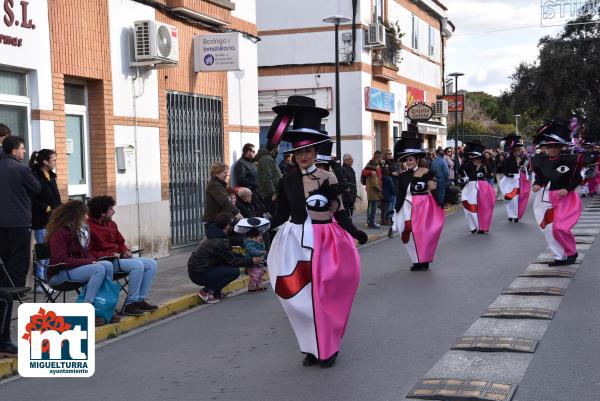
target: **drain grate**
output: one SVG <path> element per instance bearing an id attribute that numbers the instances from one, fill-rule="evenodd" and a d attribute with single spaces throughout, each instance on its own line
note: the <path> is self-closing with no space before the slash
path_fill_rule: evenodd
<path id="1" fill-rule="evenodd" d="M 549 320 L 553 319 L 554 311 L 546 309 L 538 308 L 510 307 L 503 307 L 501 308 L 488 308 L 487 311 L 480 317 L 496 318 L 539 319 L 544 319 Z"/>
<path id="2" fill-rule="evenodd" d="M 502 291 L 502 294 L 517 295 L 526 295 L 530 296 L 543 295 L 562 296 L 565 292 L 565 288 L 555 287 L 525 287 L 521 288 L 507 288 Z"/>
<path id="3" fill-rule="evenodd" d="M 570 269 L 566 269 L 548 269 L 532 270 L 526 271 L 518 276 L 521 277 L 528 277 L 549 278 L 553 277 L 564 278 L 571 278 L 575 276 L 575 271 Z"/>
<path id="4" fill-rule="evenodd" d="M 533 353 L 537 346 L 537 340 L 520 338 L 514 337 L 482 336 L 466 336 L 461 338 L 452 346 L 452 350 L 474 351 L 487 352 L 520 352 Z"/>
<path id="5" fill-rule="evenodd" d="M 494 382 L 486 380 L 472 379 L 436 378 L 423 379 L 416 385 L 411 390 L 406 398 L 433 400 L 464 401 L 510 401 L 514 395 L 517 385 L 513 384 L 507 384 Z"/>

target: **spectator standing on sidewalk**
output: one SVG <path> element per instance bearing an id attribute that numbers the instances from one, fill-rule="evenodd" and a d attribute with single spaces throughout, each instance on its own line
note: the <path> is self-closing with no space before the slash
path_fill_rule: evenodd
<path id="1" fill-rule="evenodd" d="M 255 159 L 258 163 L 257 176 L 258 192 L 261 201 L 269 213 L 274 214 L 276 202 L 276 196 L 280 179 L 281 179 L 281 173 L 276 161 L 278 149 L 278 146 L 268 144 L 265 148 L 261 148 L 257 154 Z"/>
<path id="2" fill-rule="evenodd" d="M 382 199 L 382 190 L 378 175 L 375 170 L 371 170 L 371 174 L 366 179 L 366 185 L 368 205 L 367 215 L 368 227 L 371 228 L 378 228 L 381 226 L 375 222 L 377 209 L 379 203 Z"/>
<path id="3" fill-rule="evenodd" d="M 233 214 L 225 212 L 215 215 L 214 224 L 208 226 L 205 237 L 192 254 L 188 260 L 188 274 L 191 281 L 204 288 L 199 290 L 198 295 L 204 302 L 212 304 L 218 302 L 224 298 L 221 290 L 240 275 L 239 267 L 250 267 L 257 263 L 261 263 L 265 260 L 260 257 L 248 257 L 234 254 L 227 234 L 234 225 Z"/>
<path id="4" fill-rule="evenodd" d="M 228 165 L 223 163 L 214 163 L 211 167 L 210 174 L 211 178 L 207 185 L 205 193 L 205 199 L 203 221 L 205 224 L 205 229 L 210 223 L 214 222 L 216 215 L 222 212 L 227 212 L 233 214 L 236 218 L 241 219 L 242 217 L 239 211 L 232 202 L 227 189 Z"/>
<path id="5" fill-rule="evenodd" d="M 349 154 L 345 154 L 343 157 L 343 163 L 340 168 L 340 173 L 343 183 L 347 186 L 342 196 L 342 200 L 344 208 L 348 211 L 350 218 L 354 213 L 354 205 L 356 201 L 357 197 L 357 189 L 356 174 L 352 166 L 353 164 L 353 157 Z"/>
<path id="6" fill-rule="evenodd" d="M 255 148 L 253 144 L 247 142 L 242 149 L 242 157 L 234 164 L 234 171 L 235 187 L 247 187 L 253 191 L 257 191 L 257 168 L 254 157 L 255 155 Z"/>
<path id="7" fill-rule="evenodd" d="M 444 158 L 446 162 L 448 169 L 448 180 L 453 183 L 455 179 L 454 164 L 453 153 L 453 149 L 449 147 L 447 147 L 444 151 L 445 155 Z"/>
<path id="8" fill-rule="evenodd" d="M 5 155 L 0 155 L 0 178 L 3 188 L 0 192 L 0 257 L 3 261 L 9 276 L 0 275 L 0 287 L 11 287 L 11 280 L 15 287 L 24 287 L 30 263 L 32 211 L 31 198 L 40 192 L 41 187 L 27 166 L 22 164 L 26 151 L 23 139 L 10 135 L 3 140 L 2 145 Z"/>
<path id="9" fill-rule="evenodd" d="M 0 145 L 2 145 L 3 141 L 7 136 L 11 135 L 11 131 L 10 128 L 5 125 L 0 123 Z M 0 147 L 0 154 L 1 156 L 4 152 L 1 146 Z"/>
<path id="10" fill-rule="evenodd" d="M 12 296 L 7 292 L 0 288 L 0 358 L 17 358 L 18 350 L 17 346 L 12 343 L 10 336 L 11 317 L 12 315 L 13 303 Z"/>
<path id="11" fill-rule="evenodd" d="M 32 228 L 36 243 L 44 243 L 46 234 L 46 228 L 51 213 L 62 204 L 60 194 L 57 186 L 56 175 L 53 171 L 56 167 L 57 156 L 55 150 L 43 149 L 33 153 L 30 159 L 29 164 L 32 173 L 39 183 L 41 187 L 41 191 L 36 195 L 32 197 Z M 47 261 L 39 261 L 35 267 L 35 273 L 37 277 L 45 278 L 45 266 L 47 266 Z"/>
<path id="12" fill-rule="evenodd" d="M 128 292 L 123 313 L 132 316 L 139 316 L 146 312 L 158 309 L 156 305 L 149 304 L 145 301 L 157 271 L 157 262 L 153 259 L 141 257 L 134 258 L 132 254 L 125 244 L 125 240 L 112 218 L 115 213 L 114 209 L 115 201 L 111 196 L 98 196 L 91 199 L 88 203 L 89 212 L 88 225 L 90 229 L 90 254 L 97 259 L 104 257 L 116 257 L 120 260 L 113 262 L 113 270 L 118 271 L 119 269 L 128 273 Z"/>
<path id="13" fill-rule="evenodd" d="M 486 178 L 486 179 L 490 185 L 494 186 L 494 182 L 496 175 L 496 164 L 493 156 L 491 150 L 487 149 L 484 153 L 484 163 L 486 167 L 488 174 Z"/>
<path id="14" fill-rule="evenodd" d="M 280 171 L 282 175 L 286 174 L 294 165 L 292 161 L 292 154 L 287 153 L 289 154 L 284 154 L 282 159 L 279 164 Z"/>
<path id="15" fill-rule="evenodd" d="M 436 201 L 439 206 L 443 208 L 444 206 L 445 193 L 448 182 L 449 174 L 447 162 L 446 162 L 443 150 L 441 148 L 437 150 L 437 156 L 431 163 L 431 170 L 435 175 L 437 183 L 436 192 L 435 190 Z"/>

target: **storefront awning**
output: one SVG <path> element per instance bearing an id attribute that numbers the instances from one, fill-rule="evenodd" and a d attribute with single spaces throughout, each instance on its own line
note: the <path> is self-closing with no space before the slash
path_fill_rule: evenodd
<path id="1" fill-rule="evenodd" d="M 434 121 L 430 121 L 426 123 L 418 123 L 418 129 L 419 133 L 429 135 L 447 135 L 447 127 L 443 124 L 439 122 Z"/>

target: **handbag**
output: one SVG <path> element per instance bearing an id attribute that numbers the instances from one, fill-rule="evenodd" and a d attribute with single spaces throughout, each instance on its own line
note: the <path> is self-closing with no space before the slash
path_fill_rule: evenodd
<path id="1" fill-rule="evenodd" d="M 112 318 L 119 296 L 119 285 L 105 277 L 92 303 L 95 310 L 95 315 L 103 318 L 106 322 L 110 322 Z M 80 294 L 77 300 L 78 303 L 83 303 L 85 299 L 85 295 L 87 290 L 87 284 Z"/>

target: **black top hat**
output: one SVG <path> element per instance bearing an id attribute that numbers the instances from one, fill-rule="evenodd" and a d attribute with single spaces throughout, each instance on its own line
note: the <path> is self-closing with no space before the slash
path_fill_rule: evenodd
<path id="1" fill-rule="evenodd" d="M 420 138 L 404 137 L 397 141 L 394 147 L 394 158 L 397 160 L 402 160 L 409 156 L 418 157 L 423 157 L 427 154 L 426 150 L 422 148 L 422 142 Z"/>
<path id="2" fill-rule="evenodd" d="M 272 108 L 273 111 L 278 114 L 290 114 L 294 113 L 299 110 L 313 109 L 320 114 L 320 119 L 329 115 L 328 111 L 324 109 L 316 107 L 316 103 L 314 99 L 306 96 L 293 95 L 293 96 L 288 97 L 286 105 L 279 105 Z"/>
<path id="3" fill-rule="evenodd" d="M 333 146 L 333 142 L 329 141 L 320 145 L 318 149 L 318 153 L 316 159 L 316 163 L 329 163 L 333 160 L 331 155 Z"/>
<path id="4" fill-rule="evenodd" d="M 288 153 L 306 147 L 319 145 L 331 141 L 327 133 L 327 132 L 321 130 L 321 119 L 323 115 L 323 109 L 313 108 L 307 108 L 305 109 L 300 109 L 295 113 L 293 129 L 284 132 L 281 139 L 284 141 L 292 143 L 292 149 L 285 152 Z"/>
<path id="5" fill-rule="evenodd" d="M 482 144 L 480 140 L 474 140 L 470 142 L 467 142 L 463 150 L 467 157 L 467 158 L 472 159 L 483 157 L 483 154 L 485 150 L 485 146 Z"/>
<path id="6" fill-rule="evenodd" d="M 321 108 L 317 108 L 315 100 L 309 97 L 295 95 L 288 97 L 286 104 L 273 107 L 272 110 L 276 113 L 276 117 L 271 125 L 267 134 L 267 140 L 269 148 L 273 148 L 278 145 L 282 139 L 282 135 L 289 127 L 296 113 L 300 110 L 313 109 L 316 113 L 320 114 L 322 119 L 330 113 L 326 110 Z"/>
<path id="7" fill-rule="evenodd" d="M 533 141 L 537 145 L 549 145 L 554 144 L 566 146 L 570 144 L 571 136 L 571 131 L 569 127 L 569 121 L 560 117 L 555 117 L 551 120 L 545 120 L 546 122 L 538 129 Z"/>
<path id="8" fill-rule="evenodd" d="M 521 136 L 515 135 L 514 133 L 503 138 L 501 143 L 503 144 L 504 152 L 508 152 L 518 147 L 521 147 L 525 145 L 521 142 Z"/>
<path id="9" fill-rule="evenodd" d="M 419 134 L 418 128 L 417 124 L 409 123 L 406 130 L 402 132 L 402 137 L 405 138 L 418 138 Z"/>

